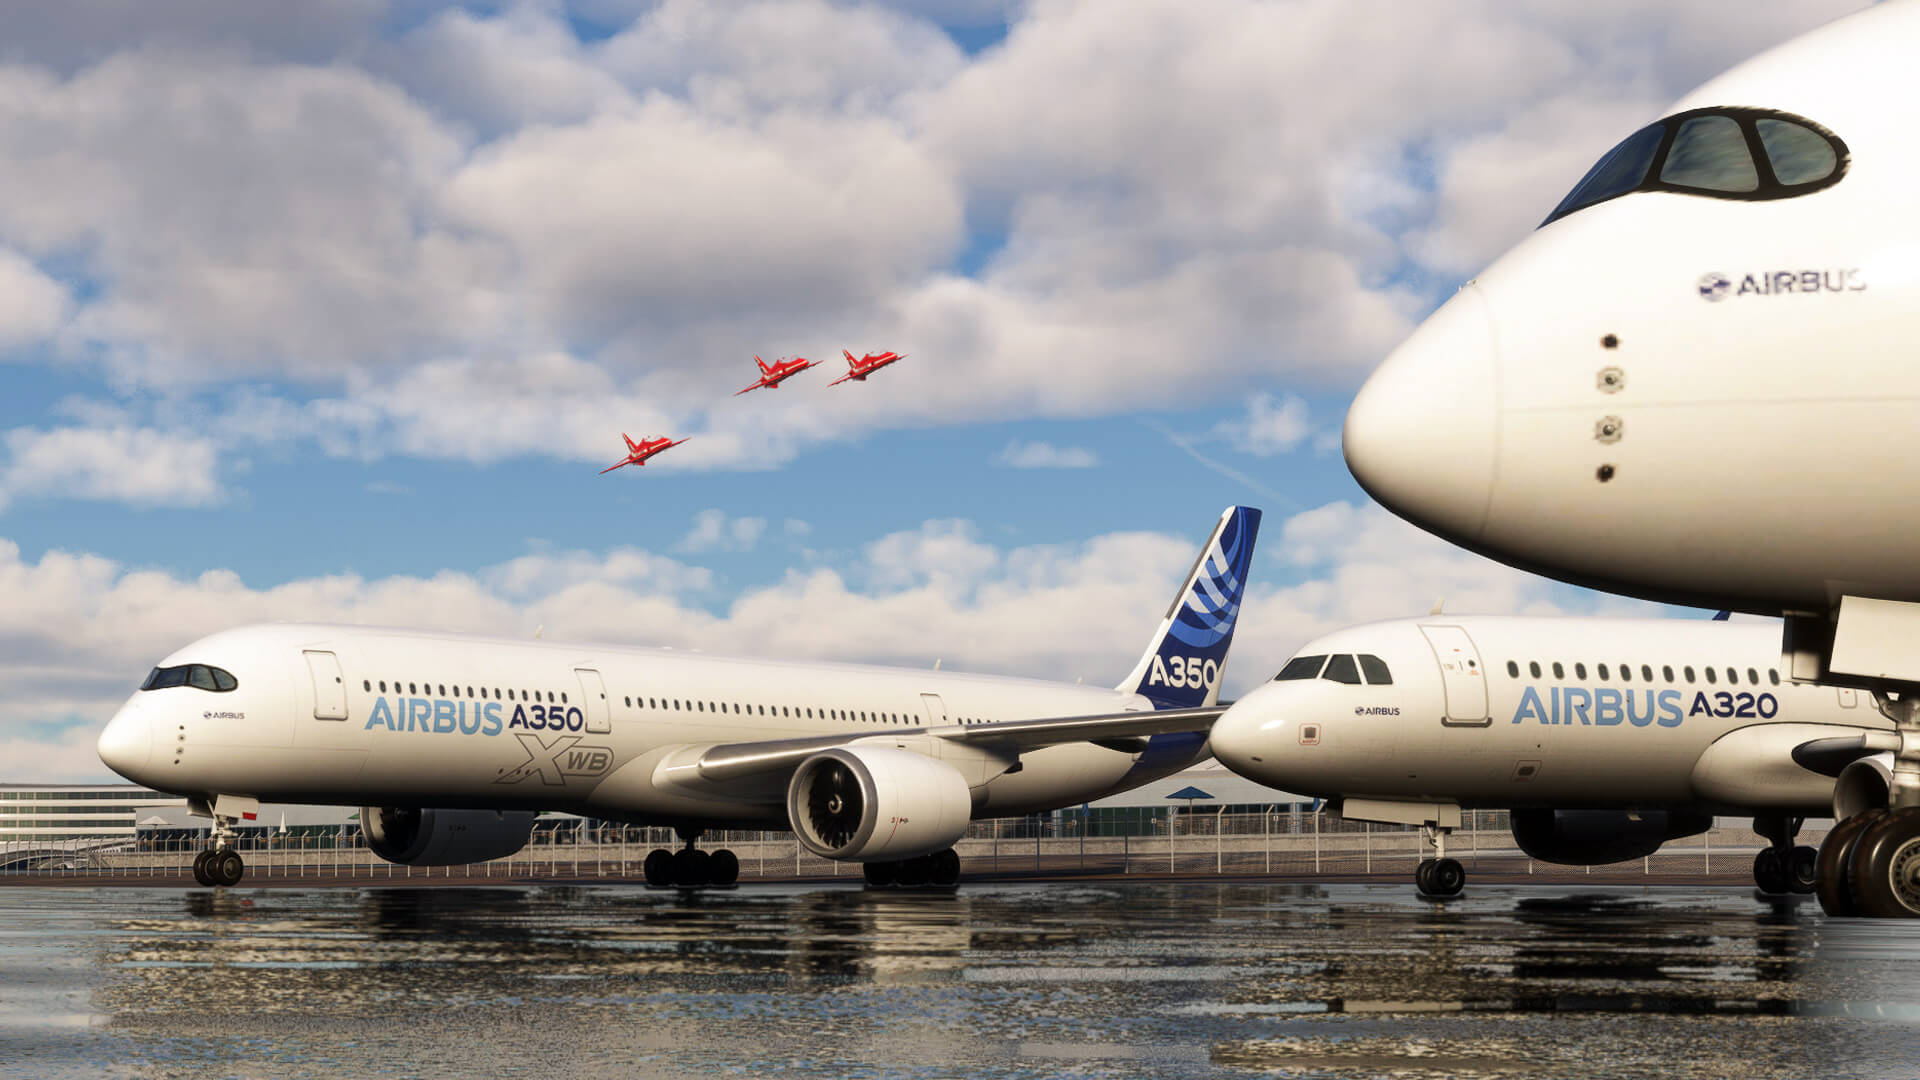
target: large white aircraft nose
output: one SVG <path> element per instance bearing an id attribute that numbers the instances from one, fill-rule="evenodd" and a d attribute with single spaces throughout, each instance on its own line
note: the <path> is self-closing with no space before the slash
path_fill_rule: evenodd
<path id="1" fill-rule="evenodd" d="M 1343 450 L 1351 473 L 1373 498 L 1402 517 L 1450 539 L 1476 540 L 1486 520 L 1490 502 L 1498 415 L 1495 344 L 1486 300 L 1471 283 L 1436 311 L 1368 378 L 1348 411 L 1343 432 Z"/>
<path id="2" fill-rule="evenodd" d="M 1272 695 L 1263 693 L 1268 687 L 1256 689 L 1230 706 L 1214 723 L 1209 736 L 1210 751 L 1221 763 L 1240 775 L 1258 779 L 1268 768 L 1262 758 L 1272 759 L 1272 748 L 1273 736 L 1262 730 L 1267 721 L 1274 718 L 1268 705 Z"/>
<path id="3" fill-rule="evenodd" d="M 99 737 L 97 744 L 98 753 L 102 761 L 120 775 L 137 782 L 141 782 L 138 774 L 144 772 L 149 763 L 152 746 L 152 725 L 146 711 L 134 702 L 129 702 L 112 718 Z"/>

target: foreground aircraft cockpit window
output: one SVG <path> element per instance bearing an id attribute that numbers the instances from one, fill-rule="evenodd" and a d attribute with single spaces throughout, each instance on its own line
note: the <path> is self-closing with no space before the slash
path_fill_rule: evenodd
<path id="1" fill-rule="evenodd" d="M 1830 186 L 1846 175 L 1847 147 L 1838 137 L 1806 119 L 1776 111 L 1746 108 L 1707 108 L 1676 114 L 1639 130 L 1605 154 L 1544 221 L 1543 226 L 1586 207 L 1637 191 L 1666 191 L 1737 200 L 1768 200 L 1790 198 Z"/>
<path id="2" fill-rule="evenodd" d="M 1390 685 L 1393 681 L 1387 664 L 1380 657 L 1370 654 L 1362 654 L 1357 658 L 1368 685 Z"/>
<path id="3" fill-rule="evenodd" d="M 195 664 L 153 669 L 140 687 L 142 691 L 188 686 L 198 689 L 215 692 L 226 692 L 234 690 L 238 685 L 235 677 L 223 669 L 206 665 Z"/>
<path id="4" fill-rule="evenodd" d="M 1318 677 L 1327 659 L 1326 654 L 1295 657 L 1287 663 L 1275 677 L 1274 681 L 1310 680 Z"/>

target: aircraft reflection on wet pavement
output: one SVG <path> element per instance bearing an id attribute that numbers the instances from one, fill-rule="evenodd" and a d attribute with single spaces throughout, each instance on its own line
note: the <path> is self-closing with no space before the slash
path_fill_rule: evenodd
<path id="1" fill-rule="evenodd" d="M 273 891 L 249 895 L 133 890 L 11 890 L 1 896 L 0 1056 L 34 1076 L 91 1076 L 112 1062 L 134 1077 L 240 1064 L 278 1074 L 355 1076 L 379 1069 L 438 1075 L 706 1075 L 730 1069 L 817 1076 L 939 1068 L 974 1076 L 1090 1071 L 1224 1077 L 1277 1068 L 1314 1075 L 1669 1075 L 1677 1059 L 1704 1076 L 1910 1075 L 1920 1050 L 1920 980 L 1909 977 L 1920 941 L 1897 924 L 1825 921 L 1810 902 L 1721 889 L 1561 890 L 1487 885 L 1470 898 L 1433 906 L 1394 886 L 1058 883 L 982 886 L 955 897 L 793 886 L 744 890 L 717 901 L 610 887 Z"/>

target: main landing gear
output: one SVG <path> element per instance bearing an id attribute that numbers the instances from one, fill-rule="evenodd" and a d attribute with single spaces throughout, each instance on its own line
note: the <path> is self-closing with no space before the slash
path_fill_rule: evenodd
<path id="1" fill-rule="evenodd" d="M 1445 856 L 1445 841 L 1451 830 L 1444 826 L 1422 825 L 1422 833 L 1425 841 L 1434 848 L 1434 857 L 1422 860 L 1415 871 L 1415 882 L 1421 895 L 1436 898 L 1449 898 L 1457 896 L 1463 891 L 1466 878 L 1464 867 L 1456 860 Z"/>
<path id="2" fill-rule="evenodd" d="M 1870 808 L 1838 821 L 1818 850 L 1816 895 L 1828 915 L 1897 918 L 1920 918 L 1920 687 L 1905 687 L 1897 698 L 1877 690 L 1874 694 L 1875 705 L 1896 724 L 1902 746 L 1895 753 L 1887 800 L 1890 808 Z"/>
<path id="3" fill-rule="evenodd" d="M 728 849 L 720 849 L 709 852 L 698 850 L 694 843 L 703 833 L 702 829 L 676 827 L 676 834 L 685 844 L 678 852 L 662 848 L 651 851 L 642 865 L 648 887 L 688 890 L 731 887 L 737 883 L 740 866 L 737 856 Z"/>
<path id="4" fill-rule="evenodd" d="M 232 845 L 234 834 L 231 825 L 217 815 L 214 819 L 213 832 L 209 847 L 196 855 L 192 864 L 192 872 L 196 882 L 205 887 L 233 887 L 241 881 L 245 872 L 245 862 Z"/>
<path id="5" fill-rule="evenodd" d="M 866 862 L 863 866 L 866 882 L 870 888 L 950 888 L 958 884 L 961 869 L 960 858 L 952 847 L 930 854 L 893 862 Z"/>
<path id="6" fill-rule="evenodd" d="M 1770 845 L 1757 853 L 1753 865 L 1754 884 L 1763 893 L 1771 895 L 1814 893 L 1816 884 L 1818 852 L 1812 846 L 1794 845 L 1793 841 L 1804 822 L 1803 818 L 1779 816 L 1755 817 L 1753 828 L 1756 833 L 1770 841 Z"/>

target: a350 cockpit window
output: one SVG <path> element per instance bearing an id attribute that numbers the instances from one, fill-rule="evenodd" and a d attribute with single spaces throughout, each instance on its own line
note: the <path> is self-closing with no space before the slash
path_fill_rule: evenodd
<path id="1" fill-rule="evenodd" d="M 1707 108 L 1676 114 L 1639 130 L 1605 154 L 1547 218 L 1543 225 L 1590 206 L 1637 191 L 1666 191 L 1737 200 L 1787 199 L 1831 186 L 1845 175 L 1849 159 L 1846 145 L 1835 134 L 1804 118 L 1769 110 L 1742 108 Z"/>
<path id="2" fill-rule="evenodd" d="M 143 691 L 185 686 L 213 692 L 227 692 L 236 689 L 237 681 L 233 675 L 223 669 L 199 664 L 154 668 L 139 689 Z"/>

